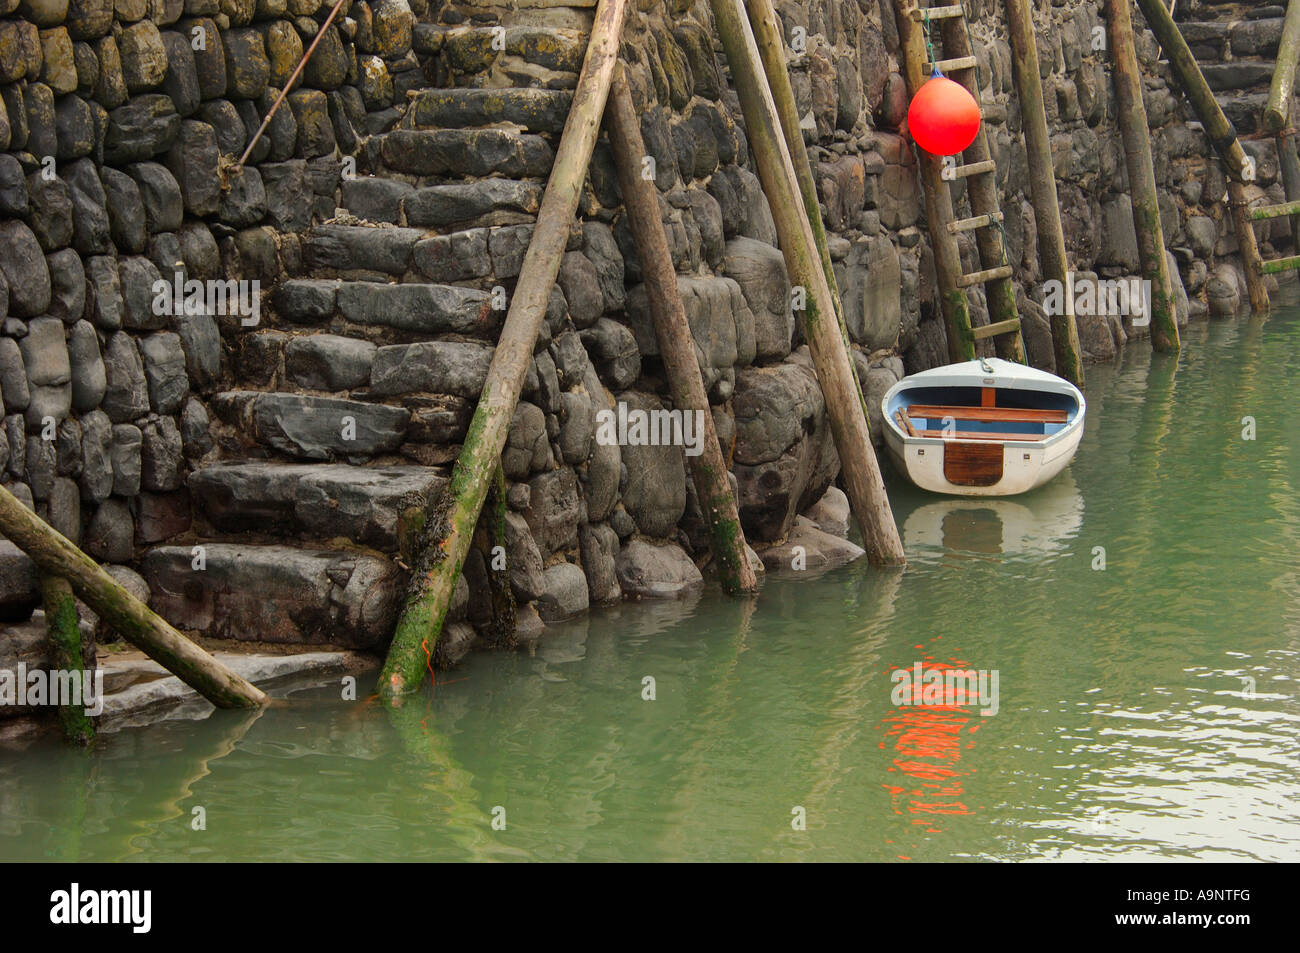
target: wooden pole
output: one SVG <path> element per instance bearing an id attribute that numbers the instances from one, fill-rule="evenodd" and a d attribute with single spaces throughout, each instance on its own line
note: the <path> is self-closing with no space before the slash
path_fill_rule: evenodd
<path id="1" fill-rule="evenodd" d="M 0 486 L 0 531 L 34 561 L 42 573 L 66 579 L 78 596 L 123 637 L 220 708 L 243 708 L 264 705 L 268 700 L 264 693 L 185 637 L 128 592 L 86 554 L 29 510 L 6 489 Z"/>
<path id="2" fill-rule="evenodd" d="M 948 181 L 943 178 L 942 159 L 917 147 L 916 151 L 925 198 L 941 308 L 945 320 L 949 357 L 953 364 L 975 359 L 975 342 L 971 326 L 969 299 L 958 282 L 963 275 L 958 242 L 946 227 L 955 220 Z M 922 25 L 910 17 L 910 5 L 904 0 L 892 0 L 895 7 L 897 29 L 903 54 L 902 66 L 909 93 L 913 96 L 927 80 L 925 42 Z"/>
<path id="3" fill-rule="evenodd" d="M 282 89 L 236 164 L 236 170 L 241 169 L 287 96 L 339 12 L 346 0 L 336 0 L 324 23 L 316 31 L 315 36 L 299 63 Z"/>
<path id="4" fill-rule="evenodd" d="M 380 694 L 390 699 L 419 689 L 426 671 L 427 659 L 442 631 L 445 616 L 507 435 L 512 415 L 519 398 L 576 211 L 615 67 L 628 0 L 599 0 L 589 45 L 533 233 L 477 406 L 445 496 L 445 510 L 431 522 L 412 593 L 402 611 L 379 682 Z"/>
<path id="5" fill-rule="evenodd" d="M 803 203 L 830 291 L 846 347 L 852 347 L 843 316 L 842 305 L 821 214 L 817 188 L 800 125 L 798 111 L 789 77 L 789 68 L 784 55 L 785 46 L 778 19 L 770 0 L 746 0 L 747 12 L 766 78 L 779 119 L 782 133 L 793 164 Z"/>
<path id="6" fill-rule="evenodd" d="M 1233 127 L 1209 87 L 1188 45 L 1161 0 L 1136 0 L 1139 6 L 1165 52 L 1174 75 L 1201 122 L 1207 137 L 1222 159 L 1228 176 L 1231 213 L 1241 252 L 1253 313 L 1266 314 L 1269 308 L 1268 294 L 1262 279 L 1262 263 L 1257 240 L 1247 216 L 1246 182 L 1253 179 L 1253 163 L 1249 161 Z"/>
<path id="7" fill-rule="evenodd" d="M 1177 351 L 1180 343 L 1172 281 L 1165 248 L 1149 134 L 1147 115 L 1142 97 L 1142 80 L 1139 72 L 1128 0 L 1106 0 L 1106 4 L 1118 113 L 1130 186 L 1132 210 L 1143 277 L 1150 282 L 1152 291 L 1148 317 L 1153 347 L 1158 351 Z"/>
<path id="8" fill-rule="evenodd" d="M 1034 208 L 1040 264 L 1044 279 L 1058 281 L 1063 289 L 1071 287 L 1068 261 L 1055 179 L 1035 35 L 1028 0 L 1005 0 L 1014 75 L 1022 120 L 1021 124 L 1027 149 L 1032 204 Z M 1064 306 L 1061 313 L 1050 315 L 1056 373 L 1077 386 L 1083 386 L 1084 373 L 1072 294 L 1063 294 Z"/>
<path id="9" fill-rule="evenodd" d="M 1300 55 L 1300 2 L 1292 0 L 1288 5 L 1267 103 L 1263 116 L 1263 126 L 1268 133 L 1279 133 L 1284 127 L 1289 114 L 1297 66 L 1297 60 Z"/>
<path id="10" fill-rule="evenodd" d="M 859 525 L 869 560 L 876 565 L 901 565 L 906 561 L 870 439 L 870 433 L 849 355 L 835 315 L 835 308 L 808 217 L 804 212 L 797 178 L 775 107 L 763 73 L 760 56 L 740 0 L 710 0 L 740 102 L 746 128 L 791 280 L 804 294 L 803 323 L 814 366 L 823 394 L 851 508 Z"/>
<path id="11" fill-rule="evenodd" d="M 41 580 L 41 590 L 51 652 L 52 669 L 66 673 L 92 671 L 95 667 L 93 657 L 89 662 L 85 659 L 74 594 L 66 578 L 45 574 Z M 75 744 L 85 746 L 93 742 L 95 735 L 94 723 L 85 710 L 92 705 L 85 693 L 93 687 L 83 680 L 81 704 L 60 703 L 59 713 L 65 739 Z"/>
<path id="12" fill-rule="evenodd" d="M 622 70 L 616 74 L 605 114 L 605 125 L 614 156 L 624 203 L 649 297 L 655 330 L 675 409 L 696 414 L 703 427 L 702 453 L 690 458 L 693 480 L 702 511 L 710 528 L 711 547 L 723 587 L 729 594 L 756 590 L 757 578 L 749 559 L 726 463 L 719 444 L 662 221 L 657 187 L 640 173 L 646 152 L 638 119 Z"/>
<path id="13" fill-rule="evenodd" d="M 1296 137 L 1292 129 L 1288 128 L 1276 136 L 1275 141 L 1287 204 L 1293 207 L 1290 213 L 1293 250 L 1300 253 L 1300 158 L 1297 154 Z M 1300 2 L 1295 5 L 1300 9 Z"/>

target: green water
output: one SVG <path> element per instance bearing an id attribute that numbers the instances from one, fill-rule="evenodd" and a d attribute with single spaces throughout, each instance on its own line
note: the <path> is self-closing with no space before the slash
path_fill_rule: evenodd
<path id="1" fill-rule="evenodd" d="M 728 599 L 713 589 L 681 602 L 624 605 L 551 629 L 533 654 L 476 654 L 429 693 L 394 713 L 366 700 L 343 702 L 337 685 L 293 693 L 291 706 L 254 715 L 226 714 L 106 735 L 89 757 L 53 745 L 0 758 L 0 858 L 40 860 L 747 859 L 793 860 L 1300 859 L 1300 696 L 1300 432 L 1300 314 L 1290 310 L 1268 320 L 1193 325 L 1177 361 L 1135 345 L 1115 366 L 1089 367 L 1087 432 L 1071 470 L 1029 497 L 978 504 L 925 495 L 891 478 L 890 491 L 911 563 L 905 574 L 875 572 L 865 565 L 767 579 L 756 602 Z M 889 671 L 919 662 L 998 671 L 999 712 L 893 705 Z M 1256 440 L 1242 440 L 1244 416 L 1255 418 Z M 642 699 L 644 677 L 655 679 L 655 700 Z M 491 827 L 495 807 L 504 808 L 505 830 Z M 206 812 L 206 830 L 193 830 L 196 807 Z M 807 829 L 792 827 L 802 807 Z"/>

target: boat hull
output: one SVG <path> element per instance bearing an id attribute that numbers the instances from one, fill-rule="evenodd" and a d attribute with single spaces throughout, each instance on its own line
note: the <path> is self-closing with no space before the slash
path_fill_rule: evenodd
<path id="1" fill-rule="evenodd" d="M 918 487 L 936 493 L 972 497 L 1010 496 L 1026 492 L 1049 482 L 1070 464 L 1082 438 L 1086 408 L 1082 394 L 1072 384 L 1052 374 L 997 359 L 985 359 L 947 366 L 909 376 L 896 384 L 882 398 L 885 444 L 895 467 Z M 907 413 L 909 409 L 927 418 L 914 426 Z M 940 430 L 940 414 L 945 422 L 951 430 Z"/>
<path id="2" fill-rule="evenodd" d="M 896 468 L 918 487 L 932 492 L 968 496 L 1006 496 L 1027 492 L 1050 481 L 1070 464 L 1082 436 L 1082 425 L 1047 446 L 1036 443 L 991 443 L 1002 451 L 1001 479 L 987 486 L 963 485 L 952 482 L 946 474 L 945 464 L 950 445 L 972 446 L 972 442 L 929 438 L 906 438 L 892 429 L 886 431 L 886 445 Z M 991 442 L 980 442 L 981 450 Z"/>

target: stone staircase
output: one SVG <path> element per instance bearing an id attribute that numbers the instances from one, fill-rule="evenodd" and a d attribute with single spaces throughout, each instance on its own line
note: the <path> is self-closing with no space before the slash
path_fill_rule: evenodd
<path id="1" fill-rule="evenodd" d="M 212 396 L 214 453 L 187 478 L 195 512 L 194 536 L 149 550 L 140 565 L 159 611 L 176 625 L 217 637 L 377 648 L 388 637 L 405 590 L 410 543 L 422 513 L 441 493 L 473 412 L 505 313 L 505 290 L 519 272 L 585 50 L 587 14 L 553 9 L 565 27 L 417 22 L 412 39 L 418 70 L 404 58 L 402 73 L 378 55 L 360 58 L 358 87 L 368 108 L 357 147 L 358 174 L 344 177 L 336 216 L 297 235 L 301 265 L 267 297 L 260 326 L 227 338 L 238 387 Z M 468 625 L 470 593 L 485 577 L 468 564 L 436 663 L 451 664 L 475 639 Z M 555 363 L 541 350 L 528 392 L 549 413 L 558 408 L 560 390 Z M 558 329 L 566 308 L 560 297 L 548 322 Z M 551 458 L 544 430 L 535 456 Z M 527 564 L 529 552 L 510 554 Z"/>
<path id="2" fill-rule="evenodd" d="M 1198 0 L 1192 3 L 1182 3 L 1176 11 L 1176 19 L 1211 88 L 1215 92 L 1226 114 L 1242 136 L 1260 131 L 1260 119 L 1267 99 L 1283 25 L 1285 5 Z"/>
<path id="3" fill-rule="evenodd" d="M 1285 4 L 1242 3 L 1236 0 L 1181 0 L 1174 16 L 1211 89 L 1241 138 L 1244 149 L 1256 162 L 1256 180 L 1246 191 L 1252 206 L 1286 201 L 1275 138 L 1262 134 L 1261 116 L 1267 101 L 1286 11 Z M 1200 205 L 1208 214 L 1188 218 L 1179 244 L 1172 248 L 1185 274 L 1189 293 L 1204 287 L 1210 312 L 1219 317 L 1235 313 L 1246 298 L 1244 277 L 1234 265 L 1214 260 L 1235 254 L 1239 246 L 1222 198 L 1228 186 L 1219 161 L 1207 163 L 1203 175 L 1189 176 L 1183 187 L 1183 199 Z M 1296 245 L 1289 218 L 1282 218 L 1256 223 L 1255 230 L 1265 260 L 1292 253 Z M 1280 284 L 1295 286 L 1294 272 L 1265 278 L 1271 292 Z M 1200 129 L 1194 114 L 1175 91 L 1190 128 Z M 1177 88 L 1166 63 L 1160 65 L 1172 90 Z"/>

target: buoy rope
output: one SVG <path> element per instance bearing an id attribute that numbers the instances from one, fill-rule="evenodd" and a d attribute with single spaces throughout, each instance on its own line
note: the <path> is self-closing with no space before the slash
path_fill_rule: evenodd
<path id="1" fill-rule="evenodd" d="M 929 13 L 929 9 L 927 8 L 922 11 L 923 15 L 923 31 L 925 39 L 926 48 L 931 70 L 931 78 L 940 77 L 943 75 L 937 66 L 934 55 L 934 46 L 931 33 L 931 27 Z"/>

